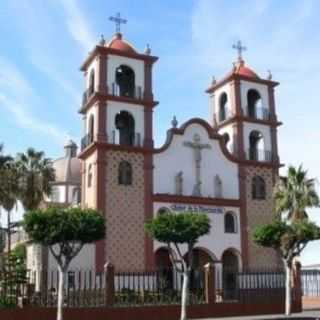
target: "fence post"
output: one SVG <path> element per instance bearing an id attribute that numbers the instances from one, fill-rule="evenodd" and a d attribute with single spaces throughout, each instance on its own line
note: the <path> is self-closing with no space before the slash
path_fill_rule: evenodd
<path id="1" fill-rule="evenodd" d="M 215 303 L 215 268 L 214 264 L 210 263 L 209 263 L 204 266 L 205 274 L 205 300 L 207 304 L 211 304 Z"/>
<path id="2" fill-rule="evenodd" d="M 300 262 L 296 261 L 295 260 L 293 271 L 293 299 L 298 309 L 297 311 L 302 311 L 302 297 L 301 278 L 301 266 Z"/>
<path id="3" fill-rule="evenodd" d="M 108 306 L 112 306 L 114 303 L 115 290 L 114 285 L 114 266 L 109 262 L 107 262 L 104 267 L 105 279 L 105 305 Z"/>

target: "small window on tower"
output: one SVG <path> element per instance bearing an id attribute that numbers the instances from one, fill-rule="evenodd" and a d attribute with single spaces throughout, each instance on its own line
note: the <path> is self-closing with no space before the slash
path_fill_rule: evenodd
<path id="1" fill-rule="evenodd" d="M 262 200 L 266 198 L 266 188 L 264 179 L 260 176 L 254 176 L 252 180 L 252 199 Z"/>
<path id="2" fill-rule="evenodd" d="M 89 82 L 89 95 L 92 95 L 93 94 L 95 90 L 94 91 L 95 85 L 95 74 L 93 68 L 90 73 Z"/>
<path id="3" fill-rule="evenodd" d="M 87 184 L 87 185 L 89 189 L 92 185 L 93 174 L 92 171 L 92 165 L 91 163 L 88 167 L 88 170 L 87 181 L 88 179 Z"/>
<path id="4" fill-rule="evenodd" d="M 118 181 L 119 185 L 131 185 L 132 183 L 132 168 L 130 163 L 126 161 L 121 161 L 119 165 L 118 172 Z"/>
<path id="5" fill-rule="evenodd" d="M 227 112 L 227 104 L 228 102 L 227 95 L 226 93 L 222 93 L 219 100 L 219 122 L 226 120 Z"/>

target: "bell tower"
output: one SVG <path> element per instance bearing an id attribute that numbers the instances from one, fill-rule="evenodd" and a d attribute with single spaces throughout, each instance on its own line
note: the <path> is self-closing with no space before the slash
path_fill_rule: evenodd
<path id="1" fill-rule="evenodd" d="M 274 95 L 274 89 L 279 83 L 273 81 L 270 71 L 266 79 L 262 79 L 251 69 L 247 66 L 242 56 L 243 51 L 247 49 L 239 41 L 232 47 L 237 50 L 237 60 L 233 65 L 232 71 L 219 81 L 213 80 L 210 87 L 205 91 L 209 94 L 210 112 L 210 120 L 214 129 L 223 136 L 227 148 L 239 165 L 239 185 L 241 205 L 240 211 L 241 215 L 241 239 L 244 265 L 264 266 L 272 264 L 277 265 L 279 261 L 270 250 L 258 248 L 252 241 L 252 232 L 256 225 L 269 222 L 272 218 L 273 212 L 272 190 L 278 175 L 278 170 L 280 165 L 277 144 L 277 127 L 282 124 L 277 120 Z"/>
<path id="2" fill-rule="evenodd" d="M 97 243 L 96 248 L 96 270 L 101 270 L 106 262 L 110 261 L 118 268 L 142 269 L 152 265 L 153 252 L 152 243 L 144 233 L 144 223 L 152 213 L 152 161 L 153 139 L 153 109 L 158 103 L 153 99 L 152 86 L 152 67 L 158 58 L 151 55 L 151 50 L 148 45 L 143 53 L 139 53 L 130 43 L 124 40 L 120 28 L 126 21 L 118 15 L 109 19 L 116 23 L 116 32 L 110 41 L 106 41 L 102 35 L 100 42 L 91 52 L 81 67 L 84 74 L 85 84 L 82 105 L 80 111 L 83 121 L 83 137 L 81 142 L 82 176 L 82 206 L 96 208 L 107 218 L 107 234 L 106 239 Z"/>

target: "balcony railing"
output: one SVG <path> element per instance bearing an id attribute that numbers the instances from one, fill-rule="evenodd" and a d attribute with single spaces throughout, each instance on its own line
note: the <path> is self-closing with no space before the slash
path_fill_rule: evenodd
<path id="1" fill-rule="evenodd" d="M 84 107 L 88 101 L 91 96 L 95 93 L 94 89 L 91 88 L 87 89 L 85 92 L 84 90 L 82 101 L 82 107 Z"/>
<path id="2" fill-rule="evenodd" d="M 93 142 L 93 135 L 89 133 L 85 135 L 81 140 L 81 151 L 83 150 Z"/>
<path id="3" fill-rule="evenodd" d="M 247 160 L 261 161 L 266 162 L 270 162 L 273 160 L 272 153 L 270 150 L 261 150 L 253 148 L 249 148 L 247 151 L 246 156 Z"/>
<path id="4" fill-rule="evenodd" d="M 234 112 L 232 110 L 228 109 L 224 110 L 220 110 L 216 115 L 216 119 L 218 123 L 220 123 L 229 119 L 233 117 L 234 116 Z"/>
<path id="5" fill-rule="evenodd" d="M 121 93 L 121 91 L 119 85 L 115 83 L 112 83 L 111 94 L 111 95 L 115 96 L 131 98 L 142 100 L 143 97 L 142 90 L 141 86 L 135 86 L 133 91 L 131 92 Z"/>
<path id="6" fill-rule="evenodd" d="M 108 143 L 119 145 L 132 146 L 139 147 L 142 145 L 141 140 L 141 134 L 139 133 L 134 133 L 131 135 L 126 139 L 128 141 L 121 141 L 120 136 L 118 131 L 114 130 L 112 132 L 111 139 L 109 139 Z"/>
<path id="7" fill-rule="evenodd" d="M 270 113 L 268 109 L 266 108 L 261 107 L 259 108 L 249 108 L 249 106 L 247 106 L 245 110 L 245 116 L 249 117 L 250 118 L 262 120 L 270 120 Z"/>

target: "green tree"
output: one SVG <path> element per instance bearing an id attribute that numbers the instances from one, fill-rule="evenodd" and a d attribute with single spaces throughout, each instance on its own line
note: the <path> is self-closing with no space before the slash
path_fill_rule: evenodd
<path id="1" fill-rule="evenodd" d="M 67 208 L 49 208 L 45 210 L 38 209 L 27 212 L 24 217 L 24 227 L 31 241 L 35 243 L 47 246 L 58 264 L 59 274 L 58 303 L 57 320 L 63 320 L 62 306 L 63 302 L 64 281 L 69 265 L 72 260 L 80 251 L 84 244 L 91 243 L 103 239 L 105 236 L 106 229 L 104 217 L 93 209 Z"/>
<path id="2" fill-rule="evenodd" d="M 294 259 L 299 256 L 308 243 L 311 241 L 320 239 L 320 228 L 315 224 L 305 219 L 295 221 L 291 223 L 277 219 L 269 224 L 257 227 L 253 236 L 254 242 L 264 247 L 272 248 L 278 252 L 282 259 L 285 267 L 286 275 L 286 306 L 285 311 L 288 316 L 291 312 L 291 305 L 292 295 L 291 297 L 292 287 L 291 282 L 293 265 Z"/>
<path id="3" fill-rule="evenodd" d="M 4 229 L 7 235 L 8 245 L 8 254 L 10 257 L 11 247 L 11 235 L 13 232 L 11 228 L 11 212 L 16 205 L 19 191 L 19 184 L 18 182 L 19 178 L 17 169 L 13 158 L 7 155 L 2 155 L 2 145 L 0 145 L 0 205 L 7 213 L 7 227 L 8 228 Z"/>
<path id="4" fill-rule="evenodd" d="M 29 148 L 25 153 L 21 153 L 17 155 L 16 161 L 19 174 L 19 198 L 25 210 L 30 210 L 37 209 L 44 198 L 45 195 L 49 196 L 52 188 L 51 185 L 55 178 L 55 173 L 50 159 L 46 158 L 43 152 L 36 151 L 32 148 Z"/>
<path id="5" fill-rule="evenodd" d="M 314 179 L 307 178 L 307 171 L 303 169 L 301 165 L 297 168 L 293 167 L 294 166 L 289 166 L 288 171 L 286 177 L 281 177 L 275 188 L 274 197 L 276 205 L 276 210 L 279 215 L 282 215 L 283 213 L 287 213 L 287 218 L 290 220 L 302 219 L 307 217 L 307 214 L 305 210 L 308 207 L 312 207 L 319 206 L 319 198 L 315 190 Z"/>
<path id="6" fill-rule="evenodd" d="M 145 230 L 150 236 L 160 242 L 166 243 L 168 247 L 171 260 L 177 271 L 183 274 L 183 282 L 181 300 L 181 320 L 187 319 L 186 309 L 188 302 L 189 294 L 188 290 L 189 284 L 190 274 L 192 266 L 192 252 L 195 245 L 201 236 L 208 234 L 210 231 L 210 221 L 207 215 L 203 214 L 185 212 L 177 214 L 166 213 L 160 214 L 151 221 L 145 224 Z M 181 249 L 178 245 L 187 244 L 187 251 L 188 263 L 185 262 Z M 173 246 L 180 259 L 181 266 L 180 268 L 172 255 Z"/>

